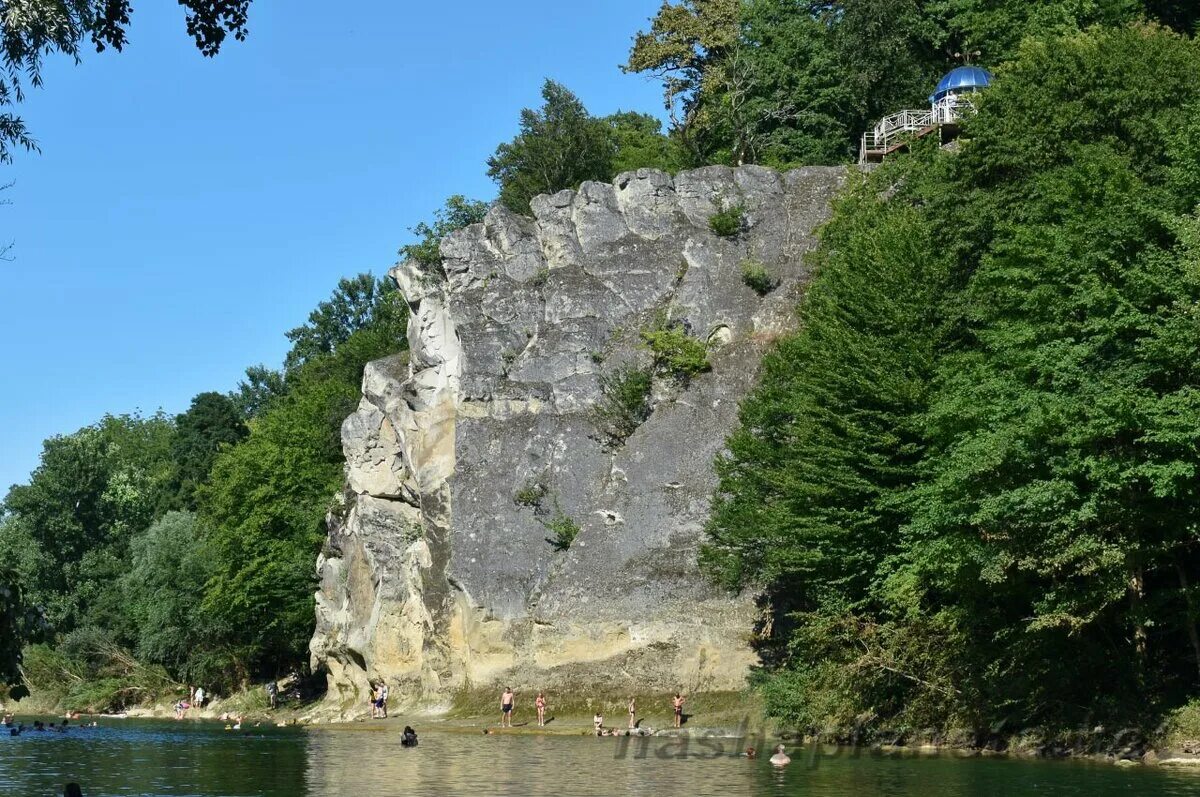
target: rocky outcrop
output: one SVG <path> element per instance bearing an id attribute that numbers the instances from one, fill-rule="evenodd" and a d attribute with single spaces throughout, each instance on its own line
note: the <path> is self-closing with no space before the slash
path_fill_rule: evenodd
<path id="1" fill-rule="evenodd" d="M 328 668 L 331 698 L 341 711 L 360 710 L 368 680 L 386 679 L 403 702 L 436 709 L 457 689 L 506 682 L 522 688 L 707 690 L 739 688 L 756 659 L 748 642 L 756 619 L 753 596 L 731 596 L 709 585 L 697 570 L 697 555 L 715 481 L 711 464 L 736 420 L 738 402 L 752 386 L 764 347 L 794 325 L 794 308 L 809 272 L 804 257 L 845 173 L 837 168 L 806 168 L 782 174 L 760 167 L 708 167 L 675 176 L 647 169 L 534 200 L 535 220 L 494 207 L 484 221 L 444 240 L 440 274 L 406 262 L 392 271 L 410 305 L 409 352 L 367 366 L 360 407 L 342 426 L 347 466 L 345 505 L 331 517 L 328 543 L 320 559 L 314 661 Z M 653 382 L 650 415 L 622 442 L 601 434 L 595 408 L 606 404 L 605 377 L 652 366 L 640 331 L 666 325 L 707 343 L 711 370 L 682 381 L 660 370 Z M 720 238 L 708 226 L 712 214 L 737 205 L 745 209 L 742 233 Z M 778 285 L 763 297 L 745 284 L 742 265 L 750 259 L 764 266 Z M 552 544 L 555 528 L 579 531 L 565 550 Z"/>

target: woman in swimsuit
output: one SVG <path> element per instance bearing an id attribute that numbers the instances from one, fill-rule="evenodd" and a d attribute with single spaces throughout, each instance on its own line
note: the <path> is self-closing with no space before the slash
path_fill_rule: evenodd
<path id="1" fill-rule="evenodd" d="M 545 723 L 545 711 L 547 703 L 543 693 L 539 692 L 536 698 L 535 703 L 537 711 L 538 723 L 538 727 L 544 727 Z"/>

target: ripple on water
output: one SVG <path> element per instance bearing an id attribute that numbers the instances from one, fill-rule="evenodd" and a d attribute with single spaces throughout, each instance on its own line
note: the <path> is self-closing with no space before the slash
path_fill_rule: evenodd
<path id="1" fill-rule="evenodd" d="M 1200 772 L 1069 762 L 1030 761 L 989 758 L 878 756 L 793 751 L 793 765 L 779 772 L 762 760 L 750 761 L 732 755 L 740 746 L 725 740 L 700 741 L 599 739 L 588 737 L 502 736 L 425 732 L 417 749 L 400 748 L 396 733 L 260 728 L 233 733 L 217 723 L 113 721 L 98 729 L 74 729 L 65 734 L 28 732 L 20 738 L 0 737 L 0 795 L 55 795 L 70 779 L 82 783 L 86 797 L 126 796 L 133 797 L 237 797 L 253 795 L 292 797 L 484 795 L 534 797 L 569 795 L 686 795 L 694 797 L 737 795 L 821 795 L 825 797 L 984 797 L 1031 794 L 1055 797 L 1149 794 L 1178 797 L 1200 794 Z"/>

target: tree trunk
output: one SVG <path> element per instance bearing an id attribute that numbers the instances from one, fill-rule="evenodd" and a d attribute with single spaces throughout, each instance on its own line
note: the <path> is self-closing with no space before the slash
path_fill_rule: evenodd
<path id="1" fill-rule="evenodd" d="M 1130 577 L 1130 590 L 1131 608 L 1136 617 L 1141 614 L 1141 607 L 1144 596 L 1144 575 L 1140 567 L 1133 571 Z M 1144 623 L 1139 616 L 1134 625 L 1134 638 L 1135 648 L 1140 659 L 1144 662 L 1147 652 L 1147 631 Z"/>
<path id="2" fill-rule="evenodd" d="M 1196 609 L 1193 598 L 1190 592 L 1190 588 L 1185 568 L 1180 559 L 1176 556 L 1175 565 L 1181 590 L 1183 594 L 1187 608 L 1186 613 L 1186 628 L 1196 661 L 1198 678 L 1200 676 L 1200 635 L 1197 631 L 1196 618 Z"/>

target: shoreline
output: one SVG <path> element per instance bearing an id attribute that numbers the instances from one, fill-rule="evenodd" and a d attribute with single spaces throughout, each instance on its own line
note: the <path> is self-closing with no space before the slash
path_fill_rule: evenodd
<path id="1" fill-rule="evenodd" d="M 781 742 L 800 755 L 895 757 L 980 757 L 1085 761 L 1122 766 L 1141 766 L 1189 769 L 1200 768 L 1200 752 L 1152 745 L 1144 736 L 1119 734 L 1113 739 L 1100 729 L 1068 737 L 1030 732 L 1006 736 L 977 734 L 961 731 L 937 736 L 945 741 L 915 740 L 911 743 L 878 741 L 856 744 L 800 734 L 780 728 L 753 699 L 726 705 L 707 719 L 693 714 L 681 729 L 672 728 L 670 715 L 654 713 L 639 717 L 643 734 L 617 736 L 619 744 L 669 740 L 742 739 L 762 750 Z M 422 732 L 507 736 L 595 737 L 591 716 L 577 711 L 551 712 L 546 726 L 538 727 L 535 718 L 518 716 L 514 728 L 499 728 L 498 716 L 446 711 L 393 709 L 389 718 L 348 717 L 322 712 L 328 705 L 322 701 L 270 710 L 252 689 L 215 701 L 202 709 L 191 709 L 186 717 L 176 721 L 173 709 L 163 704 L 132 707 L 119 714 L 82 713 L 75 722 L 128 719 L 159 722 L 223 723 L 228 714 L 241 716 L 244 722 L 316 731 L 380 733 L 400 730 L 409 723 Z M 4 707 L 18 717 L 61 718 L 65 712 L 48 709 L 34 697 Z M 625 731 L 624 724 L 606 723 L 605 727 Z"/>

